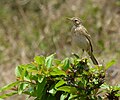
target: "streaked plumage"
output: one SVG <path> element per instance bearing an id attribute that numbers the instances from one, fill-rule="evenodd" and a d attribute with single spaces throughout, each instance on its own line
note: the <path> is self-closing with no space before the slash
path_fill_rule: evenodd
<path id="1" fill-rule="evenodd" d="M 88 33 L 88 32 L 84 26 L 82 24 L 81 20 L 79 18 L 73 17 L 74 18 L 69 18 L 69 20 L 71 20 L 74 24 L 74 26 L 73 26 L 71 31 L 72 35 L 72 41 L 73 45 L 77 45 L 76 46 L 81 48 L 81 49 L 86 51 L 89 55 L 92 61 L 95 65 L 98 65 L 98 63 L 96 59 L 93 54 L 93 47 L 91 41 L 91 37 Z"/>

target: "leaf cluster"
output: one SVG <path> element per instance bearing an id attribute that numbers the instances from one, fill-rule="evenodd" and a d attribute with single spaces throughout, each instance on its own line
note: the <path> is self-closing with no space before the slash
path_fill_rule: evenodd
<path id="1" fill-rule="evenodd" d="M 21 65 L 17 66 L 15 70 L 16 78 L 16 82 L 14 82 L 8 85 L 1 88 L 0 87 L 0 92 L 6 91 L 7 90 L 11 90 L 11 92 L 10 93 L 1 95 L 0 98 L 3 99 L 13 95 L 17 94 L 21 95 L 22 94 L 28 95 L 28 98 L 33 97 L 34 97 L 34 100 L 87 100 L 85 99 L 92 100 L 101 100 L 105 98 L 107 98 L 110 100 L 112 100 L 108 98 L 117 98 L 120 96 L 119 92 L 120 88 L 118 84 L 118 86 L 110 86 L 105 83 L 105 71 L 103 66 L 93 66 L 95 67 L 90 66 L 87 60 L 87 59 L 71 58 L 66 58 L 63 60 L 56 59 L 54 58 L 55 54 L 51 55 L 47 57 L 41 56 L 37 56 L 33 59 L 35 60 L 29 64 Z M 110 64 L 110 67 L 113 61 L 107 64 L 108 69 Z M 101 96 L 102 93 L 106 94 L 105 96 Z"/>

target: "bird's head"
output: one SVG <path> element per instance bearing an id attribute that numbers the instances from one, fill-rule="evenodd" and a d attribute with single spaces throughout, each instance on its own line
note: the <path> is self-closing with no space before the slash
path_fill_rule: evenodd
<path id="1" fill-rule="evenodd" d="M 82 24 L 82 23 L 81 19 L 80 19 L 76 17 L 71 17 L 73 18 L 66 18 L 71 21 L 72 21 L 75 26 L 77 26 L 81 24 Z"/>

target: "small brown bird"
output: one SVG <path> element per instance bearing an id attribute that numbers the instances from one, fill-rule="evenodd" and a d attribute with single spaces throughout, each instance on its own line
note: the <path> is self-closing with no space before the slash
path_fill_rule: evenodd
<path id="1" fill-rule="evenodd" d="M 68 18 L 69 20 L 73 22 L 74 26 L 73 26 L 71 31 L 72 37 L 72 44 L 78 47 L 79 47 L 84 51 L 85 50 L 89 55 L 93 63 L 93 64 L 98 65 L 98 61 L 96 59 L 93 54 L 93 49 L 91 41 L 91 37 L 88 33 L 88 32 L 84 26 L 82 25 L 82 21 L 78 18 L 76 17 L 72 17 L 74 18 Z"/>

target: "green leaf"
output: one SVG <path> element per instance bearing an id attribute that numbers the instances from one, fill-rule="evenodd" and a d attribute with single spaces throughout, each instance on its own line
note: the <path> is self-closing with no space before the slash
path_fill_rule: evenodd
<path id="1" fill-rule="evenodd" d="M 54 59 L 54 63 L 57 65 L 59 65 L 61 62 L 62 61 L 58 59 Z"/>
<path id="2" fill-rule="evenodd" d="M 69 58 L 66 58 L 66 59 L 62 61 L 63 65 L 63 68 L 65 71 L 69 68 L 70 64 Z"/>
<path id="3" fill-rule="evenodd" d="M 120 93 L 116 93 L 118 94 L 115 94 L 115 96 L 120 97 Z"/>
<path id="4" fill-rule="evenodd" d="M 12 92 L 7 94 L 0 95 L 0 99 L 3 99 L 14 95 L 17 94 L 17 91 Z"/>
<path id="5" fill-rule="evenodd" d="M 75 100 L 74 97 L 75 99 L 78 95 L 69 94 L 71 95 L 69 96 L 68 100 Z"/>
<path id="6" fill-rule="evenodd" d="M 33 70 L 37 70 L 37 67 L 35 65 L 31 64 L 28 64 L 24 67 L 26 67 L 27 71 Z"/>
<path id="7" fill-rule="evenodd" d="M 66 73 L 63 71 L 57 68 L 54 68 L 50 73 L 50 75 L 54 76 L 58 75 L 62 75 L 66 76 Z"/>
<path id="8" fill-rule="evenodd" d="M 18 87 L 18 94 L 20 95 L 24 90 L 24 88 L 25 90 L 28 85 L 28 83 L 21 83 Z"/>
<path id="9" fill-rule="evenodd" d="M 16 77 L 21 77 L 23 69 L 19 66 L 17 66 L 15 70 L 15 73 Z"/>
<path id="10" fill-rule="evenodd" d="M 43 94 L 44 89 L 45 89 L 46 84 L 47 82 L 45 77 L 44 79 L 40 84 L 38 81 L 36 88 L 36 92 L 35 93 L 37 97 L 41 98 Z"/>
<path id="11" fill-rule="evenodd" d="M 41 83 L 42 83 L 43 79 L 44 81 L 45 76 L 41 75 L 39 75 L 38 78 L 38 82 Z"/>
<path id="12" fill-rule="evenodd" d="M 49 89 L 49 93 L 53 95 L 55 95 L 57 91 L 53 88 L 50 90 Z"/>
<path id="13" fill-rule="evenodd" d="M 66 92 L 64 95 L 63 93 L 60 97 L 60 100 L 65 100 L 67 98 L 68 94 Z"/>
<path id="14" fill-rule="evenodd" d="M 113 89 L 116 90 L 120 90 L 120 86 L 118 84 L 117 86 L 113 86 Z"/>
<path id="15" fill-rule="evenodd" d="M 45 66 L 48 68 L 46 69 L 50 69 L 52 66 L 52 64 L 54 57 L 55 54 L 53 54 L 51 55 L 47 57 L 46 56 L 45 62 Z"/>
<path id="16" fill-rule="evenodd" d="M 37 64 L 42 65 L 45 63 L 45 57 L 43 56 L 36 56 L 34 59 L 34 60 Z"/>
<path id="17" fill-rule="evenodd" d="M 30 81 L 30 76 L 28 72 L 26 71 L 24 76 L 24 80 L 29 81 Z"/>
<path id="18" fill-rule="evenodd" d="M 38 74 L 38 71 L 36 66 L 32 64 L 27 64 L 26 67 L 26 69 L 30 76 L 30 73 Z"/>
<path id="19" fill-rule="evenodd" d="M 100 87 L 103 89 L 109 89 L 110 87 L 110 86 L 106 84 L 102 84 Z"/>
<path id="20" fill-rule="evenodd" d="M 111 61 L 106 64 L 106 69 L 110 68 L 112 65 L 116 63 L 115 60 L 113 60 Z"/>
<path id="21" fill-rule="evenodd" d="M 76 93 L 77 91 L 78 90 L 74 87 L 67 86 L 63 86 L 61 87 L 60 87 L 56 90 L 61 91 L 62 91 L 70 93 Z"/>
<path id="22" fill-rule="evenodd" d="M 55 86 L 55 88 L 57 88 L 61 86 L 66 83 L 64 80 L 60 80 Z"/>
<path id="23" fill-rule="evenodd" d="M 23 80 L 26 72 L 26 70 L 28 66 L 26 65 L 20 65 L 16 67 L 15 72 L 16 76 L 19 77 Z"/>
<path id="24" fill-rule="evenodd" d="M 15 82 L 14 82 L 5 86 L 1 88 L 0 87 L 0 92 L 11 89 L 13 87 L 19 84 L 21 82 L 17 81 Z"/>

